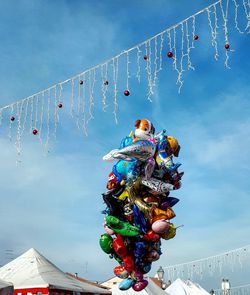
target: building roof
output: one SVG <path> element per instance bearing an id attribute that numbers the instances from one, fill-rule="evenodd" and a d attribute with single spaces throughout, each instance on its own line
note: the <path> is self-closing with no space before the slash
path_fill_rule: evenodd
<path id="1" fill-rule="evenodd" d="M 111 289 L 110 288 L 96 282 L 91 281 L 80 277 L 77 275 L 76 275 L 69 273 L 65 273 L 72 278 L 81 282 L 87 283 L 94 286 L 107 290 Z"/>
<path id="2" fill-rule="evenodd" d="M 124 279 L 119 278 L 115 276 L 116 277 L 112 277 L 112 278 L 101 283 L 101 285 L 106 287 L 112 289 L 114 285 L 118 284 Z"/>

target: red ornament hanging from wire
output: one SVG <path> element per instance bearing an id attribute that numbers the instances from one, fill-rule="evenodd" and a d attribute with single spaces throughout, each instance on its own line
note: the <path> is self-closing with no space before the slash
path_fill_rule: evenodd
<path id="1" fill-rule="evenodd" d="M 125 90 L 124 93 L 125 96 L 129 96 L 130 95 L 130 91 L 129 90 Z"/>
<path id="2" fill-rule="evenodd" d="M 168 59 L 169 58 L 172 58 L 173 56 L 173 54 L 170 50 L 167 54 Z"/>

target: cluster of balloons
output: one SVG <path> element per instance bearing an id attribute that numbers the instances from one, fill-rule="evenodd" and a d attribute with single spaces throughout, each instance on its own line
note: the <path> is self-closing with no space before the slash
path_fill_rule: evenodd
<path id="1" fill-rule="evenodd" d="M 161 239 L 169 240 L 175 236 L 177 228 L 170 220 L 176 216 L 172 208 L 180 199 L 169 196 L 171 190 L 175 190 L 181 188 L 181 178 L 185 172 L 177 172 L 181 163 L 174 163 L 173 157 L 178 157 L 180 146 L 176 138 L 172 136 L 167 135 L 165 130 L 155 135 L 155 129 L 152 123 L 146 119 L 135 121 L 135 131 L 123 139 L 119 148 L 111 151 L 102 158 L 107 161 L 117 161 L 113 167 L 108 179 L 107 186 L 107 191 L 103 195 L 103 199 L 106 205 L 106 209 L 103 212 L 105 216 L 104 228 L 106 233 L 101 236 L 100 243 L 102 250 L 117 261 L 119 265 L 114 268 L 114 274 L 118 277 L 123 279 L 119 285 L 120 290 L 126 290 L 132 287 L 135 291 L 139 291 L 143 289 L 147 286 L 148 282 L 143 276 L 150 271 L 152 262 L 158 260 L 161 254 Z"/>

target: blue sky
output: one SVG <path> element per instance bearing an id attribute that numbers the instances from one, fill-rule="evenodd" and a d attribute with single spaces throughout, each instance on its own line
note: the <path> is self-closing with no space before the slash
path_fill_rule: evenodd
<path id="1" fill-rule="evenodd" d="M 225 68 L 224 36 L 220 17 L 218 35 L 219 61 L 215 61 L 206 13 L 196 18 L 196 32 L 200 37 L 190 55 L 195 71 L 184 71 L 184 84 L 179 95 L 176 83 L 177 73 L 172 68 L 171 61 L 163 53 L 163 70 L 159 72 L 151 103 L 147 98 L 147 78 L 142 64 L 142 80 L 140 84 L 136 82 L 132 55 L 130 71 L 131 78 L 129 82 L 131 95 L 126 98 L 123 94 L 126 83 L 126 63 L 121 59 L 119 67 L 118 90 L 118 124 L 114 123 L 113 108 L 113 95 L 110 89 L 107 94 L 107 112 L 102 112 L 100 91 L 94 90 L 94 119 L 89 122 L 87 138 L 77 127 L 75 118 L 70 118 L 70 87 L 65 87 L 62 96 L 63 104 L 57 129 L 57 138 L 53 137 L 54 126 L 50 126 L 51 134 L 48 154 L 37 138 L 24 131 L 21 157 L 17 158 L 14 136 L 11 143 L 8 138 L 8 122 L 2 126 L 0 132 L 1 159 L 0 182 L 1 186 L 0 229 L 0 264 L 8 261 L 7 249 L 13 250 L 15 257 L 33 246 L 65 271 L 76 272 L 86 278 L 103 281 L 111 277 L 115 262 L 99 249 L 98 239 L 103 232 L 103 216 L 99 212 L 104 208 L 101 195 L 105 190 L 106 181 L 113 164 L 102 162 L 102 156 L 112 149 L 118 147 L 121 139 L 130 132 L 136 119 L 147 118 L 153 122 L 158 132 L 165 128 L 169 134 L 178 138 L 181 145 L 180 161 L 185 172 L 182 189 L 171 194 L 181 200 L 175 207 L 175 224 L 185 224 L 172 241 L 163 241 L 161 259 L 154 263 L 152 274 L 160 265 L 165 266 L 197 259 L 220 253 L 249 244 L 250 223 L 249 218 L 250 194 L 249 181 L 250 134 L 249 37 L 245 34 L 239 34 L 234 27 L 234 16 L 229 17 L 230 63 L 231 70 Z M 5 106 L 82 72 L 145 40 L 209 5 L 212 1 L 159 1 L 77 1 L 33 1 L 29 0 L 11 1 L 3 0 L 0 4 L 0 81 L 1 107 Z M 249 274 L 244 269 L 236 271 L 240 275 L 225 273 L 202 279 L 201 284 L 207 287 L 217 288 L 224 274 L 228 275 L 234 285 L 248 283 Z M 238 18 L 241 29 L 246 25 L 244 11 L 240 9 Z M 16 158 L 22 162 L 16 167 Z M 229 1 L 232 12 L 233 1 Z"/>

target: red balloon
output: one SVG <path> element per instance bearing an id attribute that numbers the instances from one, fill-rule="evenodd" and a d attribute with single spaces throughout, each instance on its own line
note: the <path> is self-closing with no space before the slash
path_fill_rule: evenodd
<path id="1" fill-rule="evenodd" d="M 132 257 L 128 255 L 129 256 L 124 257 L 123 260 L 123 264 L 126 270 L 130 272 L 134 271 L 135 265 L 134 266 L 134 261 Z"/>
<path id="2" fill-rule="evenodd" d="M 124 279 L 128 277 L 128 275 L 129 275 L 127 270 L 126 270 L 124 266 L 115 266 L 113 270 L 115 275 L 120 278 Z"/>
<path id="3" fill-rule="evenodd" d="M 135 283 L 132 287 L 133 289 L 134 290 L 138 292 L 142 290 L 147 287 L 148 283 L 148 281 L 144 279 L 140 281 Z"/>
<path id="4" fill-rule="evenodd" d="M 127 254 L 127 249 L 124 243 L 122 236 L 118 234 L 116 238 L 114 238 L 112 245 L 114 250 L 117 254 L 119 257 L 123 259 Z"/>
<path id="5" fill-rule="evenodd" d="M 149 230 L 143 237 L 144 240 L 149 241 L 158 241 L 160 240 L 160 236 L 153 231 L 154 230 Z"/>

